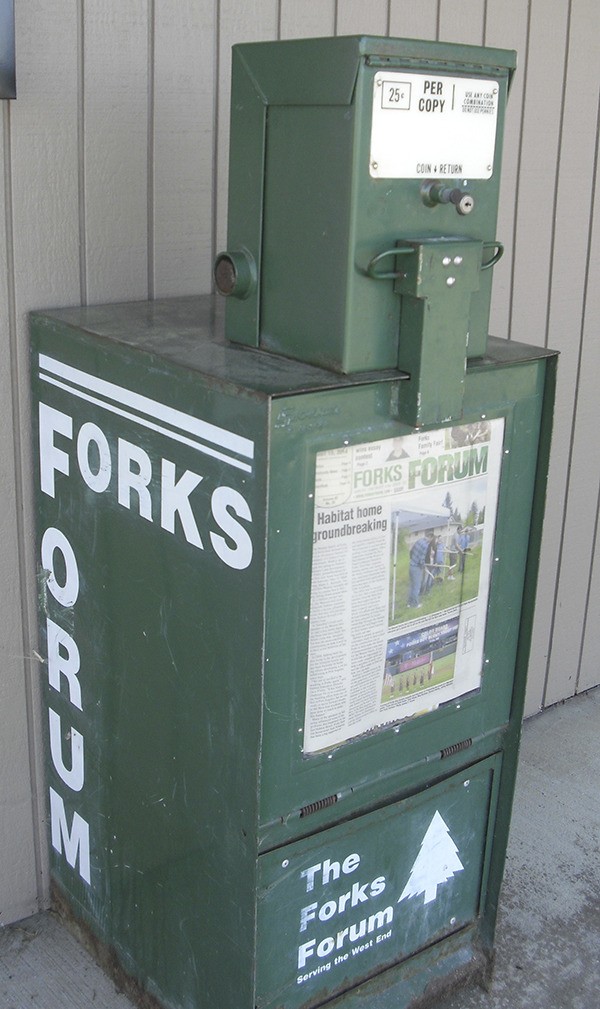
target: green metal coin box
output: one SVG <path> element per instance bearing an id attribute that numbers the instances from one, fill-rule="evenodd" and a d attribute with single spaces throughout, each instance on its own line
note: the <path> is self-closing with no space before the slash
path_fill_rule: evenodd
<path id="1" fill-rule="evenodd" d="M 228 342 L 210 297 L 47 312 L 31 318 L 40 610 L 47 718 L 51 862 L 55 898 L 130 992 L 169 1009 L 296 1009 L 338 1004 L 399 1009 L 461 977 L 489 971 L 517 757 L 549 441 L 555 356 L 544 350 L 491 339 L 485 354 L 467 363 L 462 419 L 416 429 L 400 419 L 410 382 L 396 369 L 344 375 Z M 417 543 L 429 547 L 417 579 Z"/>
<path id="2" fill-rule="evenodd" d="M 438 417 L 422 416 L 421 422 L 443 419 L 455 411 L 466 358 L 482 355 L 486 345 L 493 264 L 501 253 L 496 227 L 505 105 L 516 58 L 512 51 L 446 43 L 371 37 L 340 37 L 237 45 L 233 49 L 228 228 L 227 251 L 217 259 L 216 283 L 228 297 L 226 334 L 230 339 L 344 372 L 397 367 L 416 375 L 415 345 L 431 327 L 430 338 L 445 336 L 432 353 L 444 350 L 448 367 L 445 384 L 451 394 Z M 437 285 L 430 282 L 429 254 L 442 236 L 445 242 Z M 421 267 L 414 285 L 403 283 L 404 269 L 418 254 Z M 427 360 L 420 367 L 426 383 L 432 369 Z"/>

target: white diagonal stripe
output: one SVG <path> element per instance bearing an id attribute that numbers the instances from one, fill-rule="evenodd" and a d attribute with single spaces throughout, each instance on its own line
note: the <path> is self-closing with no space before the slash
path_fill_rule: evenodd
<path id="1" fill-rule="evenodd" d="M 226 453 L 232 452 L 252 460 L 254 455 L 254 443 L 248 439 L 150 398 L 75 368 L 46 355 L 39 354 L 40 367 L 51 374 L 40 373 L 41 379 L 78 397 L 148 428 L 246 471 L 251 472 L 252 466 Z M 161 420 L 179 430 L 173 431 L 155 422 Z M 90 395 L 91 390 L 106 398 L 102 400 Z M 122 406 L 128 406 L 140 414 L 124 410 Z M 190 433 L 203 441 L 198 442 L 189 438 Z M 60 378 L 67 380 L 61 383 Z"/>
<path id="2" fill-rule="evenodd" d="M 185 444 L 205 454 L 218 459 L 247 472 L 252 472 L 252 465 L 236 458 L 225 454 L 211 447 L 190 438 L 176 431 L 172 431 L 144 418 L 74 388 L 50 376 L 40 374 L 41 380 L 64 390 L 79 398 L 98 406 L 110 412 L 123 417 L 147 428 L 155 431 L 181 443 Z"/>

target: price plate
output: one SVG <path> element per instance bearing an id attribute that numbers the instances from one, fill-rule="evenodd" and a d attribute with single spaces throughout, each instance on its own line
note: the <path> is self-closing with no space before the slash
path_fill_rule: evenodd
<path id="1" fill-rule="evenodd" d="M 381 71 L 374 76 L 370 156 L 370 175 L 374 178 L 456 178 L 489 179 L 493 172 L 498 107 L 499 85 L 495 80 Z"/>

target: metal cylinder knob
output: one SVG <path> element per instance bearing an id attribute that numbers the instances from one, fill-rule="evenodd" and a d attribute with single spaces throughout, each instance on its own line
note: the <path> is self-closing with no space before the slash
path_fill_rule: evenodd
<path id="1" fill-rule="evenodd" d="M 472 195 L 457 187 L 451 187 L 442 182 L 427 182 L 421 188 L 421 194 L 423 201 L 426 205 L 431 207 L 441 204 L 445 204 L 452 203 L 460 215 L 468 215 L 474 209 L 474 200 Z"/>
<path id="2" fill-rule="evenodd" d="M 226 297 L 232 296 L 241 299 L 247 297 L 256 285 L 256 266 L 253 258 L 245 249 L 232 252 L 222 252 L 216 257 L 214 269 L 215 284 L 218 293 Z"/>

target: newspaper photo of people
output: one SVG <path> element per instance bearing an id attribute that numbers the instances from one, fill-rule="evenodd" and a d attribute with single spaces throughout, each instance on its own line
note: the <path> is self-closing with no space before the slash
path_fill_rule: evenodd
<path id="1" fill-rule="evenodd" d="M 385 725 L 419 715 L 479 688 L 502 452 L 503 420 L 490 420 L 318 453 L 316 467 L 308 673 L 304 748 L 307 753 L 325 749 Z"/>

